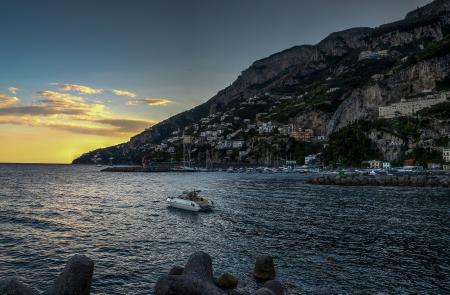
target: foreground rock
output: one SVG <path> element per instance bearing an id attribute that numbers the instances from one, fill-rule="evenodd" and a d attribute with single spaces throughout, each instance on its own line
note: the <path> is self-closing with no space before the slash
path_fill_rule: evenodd
<path id="1" fill-rule="evenodd" d="M 44 295 L 89 295 L 90 293 L 91 282 L 94 268 L 94 264 L 91 260 L 86 257 L 82 255 L 75 255 L 69 260 L 64 269 L 60 275 L 51 289 L 44 293 Z"/>
<path id="2" fill-rule="evenodd" d="M 226 293 L 219 288 L 209 282 L 203 281 L 197 278 L 185 275 L 169 275 L 159 279 L 156 284 L 154 290 L 156 295 L 226 295 Z"/>
<path id="3" fill-rule="evenodd" d="M 213 277 L 212 259 L 209 255 L 203 252 L 197 252 L 192 254 L 188 260 L 181 275 L 170 275 L 160 278 L 157 282 L 154 289 L 156 295 L 226 295 L 226 293 L 214 284 Z"/>
<path id="4" fill-rule="evenodd" d="M 0 294 L 3 295 L 39 295 L 39 292 L 21 281 L 21 279 L 17 277 L 8 277 L 6 278 L 0 279 Z"/>
<path id="5" fill-rule="evenodd" d="M 256 291 L 257 292 L 252 293 L 252 295 L 275 295 L 270 289 L 263 287 L 265 288 L 261 288 Z"/>
<path id="6" fill-rule="evenodd" d="M 273 258 L 269 256 L 263 256 L 257 257 L 253 273 L 249 274 L 248 277 L 241 280 L 229 273 L 223 273 L 214 283 L 212 260 L 210 256 L 203 252 L 197 252 L 190 256 L 182 272 L 183 267 L 173 267 L 169 274 L 159 279 L 154 287 L 155 295 L 283 295 L 287 294 L 285 289 L 279 281 L 273 280 L 276 273 Z M 264 286 L 261 286 L 261 281 L 265 282 Z"/>
<path id="7" fill-rule="evenodd" d="M 273 280 L 275 276 L 275 270 L 273 258 L 269 256 L 261 256 L 257 258 L 253 273 L 249 273 L 241 280 L 229 273 L 225 273 L 216 280 L 214 280 L 213 273 L 212 258 L 204 252 L 196 252 L 189 257 L 185 267 L 176 266 L 171 269 L 169 274 L 160 278 L 155 285 L 154 290 L 154 295 L 285 295 L 286 291 L 284 287 L 279 281 Z M 26 284 L 19 278 L 15 277 L 0 278 L 0 295 L 90 295 L 90 290 L 94 268 L 94 264 L 88 257 L 81 255 L 76 255 L 69 259 L 69 260 L 51 288 L 42 294 L 37 290 Z M 265 282 L 263 287 L 261 281 Z"/>
<path id="8" fill-rule="evenodd" d="M 41 295 L 89 295 L 94 267 L 94 263 L 88 258 L 82 255 L 74 255 L 67 263 L 65 267 L 51 288 Z M 0 279 L 0 295 L 39 295 L 40 293 L 36 290 L 22 282 L 19 278 L 15 277 Z"/>
<path id="9" fill-rule="evenodd" d="M 238 279 L 234 276 L 228 273 L 225 273 L 219 277 L 216 282 L 216 285 L 222 289 L 230 289 L 235 288 L 238 284 Z"/>
<path id="10" fill-rule="evenodd" d="M 170 270 L 169 275 L 182 275 L 184 271 L 184 268 L 180 266 L 175 266 Z"/>
<path id="11" fill-rule="evenodd" d="M 284 287 L 280 281 L 276 280 L 270 280 L 264 283 L 264 287 L 271 290 L 275 295 L 285 295 L 286 293 L 286 291 Z"/>
<path id="12" fill-rule="evenodd" d="M 324 175 L 315 177 L 308 180 L 308 183 L 319 185 L 332 185 L 355 186 L 400 186 L 423 187 L 449 187 L 450 183 L 450 175 L 378 175 L 374 176 L 370 175 L 349 175 L 345 176 L 337 175 Z"/>
<path id="13" fill-rule="evenodd" d="M 254 276 L 257 280 L 264 281 L 271 280 L 275 278 L 275 269 L 274 265 L 273 258 L 269 256 L 260 256 L 256 258 L 256 260 L 254 272 Z"/>
<path id="14" fill-rule="evenodd" d="M 208 282 L 213 283 L 213 279 L 212 260 L 210 256 L 206 253 L 202 252 L 197 252 L 192 254 L 188 260 L 184 268 L 183 275 L 191 276 L 204 281 Z"/>

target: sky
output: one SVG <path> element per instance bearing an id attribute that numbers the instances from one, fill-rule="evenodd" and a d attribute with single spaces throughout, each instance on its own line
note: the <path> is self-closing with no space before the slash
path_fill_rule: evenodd
<path id="1" fill-rule="evenodd" d="M 432 1 L 426 0 L 295 0 L 159 0 L 1 0 L 0 8 L 0 162 L 27 163 L 69 163 L 76 157 L 90 150 L 127 141 L 131 136 L 170 116 L 193 107 L 207 100 L 220 90 L 231 84 L 243 70 L 256 60 L 296 45 L 315 44 L 332 32 L 355 27 L 374 27 L 403 18 L 407 12 Z"/>

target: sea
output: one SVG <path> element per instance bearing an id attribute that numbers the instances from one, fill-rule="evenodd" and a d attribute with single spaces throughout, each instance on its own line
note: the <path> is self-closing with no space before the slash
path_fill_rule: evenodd
<path id="1" fill-rule="evenodd" d="M 166 274 L 174 265 L 184 265 L 190 254 L 197 251 L 204 251 L 212 256 L 215 276 L 227 272 L 246 278 L 253 270 L 255 258 L 260 255 L 271 255 L 274 259 L 278 278 L 287 286 L 290 294 L 310 294 L 322 290 L 332 291 L 338 294 L 450 294 L 450 189 L 440 188 L 315 186 L 306 184 L 307 174 L 253 174 L 220 172 L 206 173 L 117 173 L 100 172 L 100 167 L 71 165 L 30 165 L 0 164 L 0 276 L 20 276 L 27 283 L 43 291 L 50 287 L 68 259 L 76 253 L 86 255 L 96 263 L 91 289 L 93 294 L 152 294 L 152 288 L 159 277 Z M 216 209 L 209 213 L 193 213 L 167 208 L 166 198 L 190 189 L 199 189 L 216 203 Z"/>

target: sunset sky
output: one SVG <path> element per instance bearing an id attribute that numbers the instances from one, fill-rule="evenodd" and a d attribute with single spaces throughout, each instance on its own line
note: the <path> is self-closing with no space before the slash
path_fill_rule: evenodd
<path id="1" fill-rule="evenodd" d="M 120 143 L 155 123 L 207 100 L 221 89 L 229 85 L 239 74 L 255 60 L 295 45 L 316 43 L 332 32 L 356 26 L 375 26 L 402 18 L 409 11 L 430 2 L 422 0 L 376 1 L 353 0 L 333 1 L 316 0 L 304 1 L 231 0 L 227 1 L 205 0 L 201 1 L 101 0 L 7 0 L 0 3 L 0 151 L 0 162 L 69 163 L 77 156 L 92 149 Z"/>

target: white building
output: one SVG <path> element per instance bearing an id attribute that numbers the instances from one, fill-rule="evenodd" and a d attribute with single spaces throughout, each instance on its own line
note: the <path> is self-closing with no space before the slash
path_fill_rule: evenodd
<path id="1" fill-rule="evenodd" d="M 446 163 L 450 163 L 450 148 L 447 148 L 443 149 L 443 159 Z"/>
<path id="2" fill-rule="evenodd" d="M 230 141 L 221 141 L 216 145 L 216 149 L 221 150 L 223 150 L 228 149 L 232 147 L 232 142 Z"/>
<path id="3" fill-rule="evenodd" d="M 369 168 L 374 169 L 380 169 L 382 166 L 382 162 L 378 160 L 372 160 L 368 161 L 364 161 L 363 164 L 368 164 Z"/>
<path id="4" fill-rule="evenodd" d="M 246 141 L 240 140 L 235 140 L 234 142 L 233 140 L 232 147 L 232 148 L 237 149 L 242 148 L 244 146 L 245 142 Z"/>
<path id="5" fill-rule="evenodd" d="M 401 102 L 392 104 L 388 106 L 379 107 L 379 118 L 393 118 L 401 116 L 410 115 L 415 113 L 421 110 L 446 101 L 448 93 L 443 93 L 436 97 L 431 95 L 431 96 L 426 97 L 430 99 L 422 99 L 411 101 L 402 100 Z"/>
<path id="6" fill-rule="evenodd" d="M 438 163 L 428 163 L 427 166 L 428 169 L 431 170 L 440 170 L 442 167 L 442 165 Z"/>
<path id="7" fill-rule="evenodd" d="M 320 141 L 325 141 L 326 140 L 326 136 L 322 135 L 319 135 L 315 137 L 315 140 Z"/>
<path id="8" fill-rule="evenodd" d="M 390 169 L 391 167 L 391 163 L 389 162 L 383 162 L 382 164 L 382 168 L 385 169 Z"/>
<path id="9" fill-rule="evenodd" d="M 380 51 L 362 51 L 359 56 L 358 60 L 377 59 L 383 58 L 389 56 L 389 54 L 388 50 L 382 50 Z"/>
<path id="10" fill-rule="evenodd" d="M 259 134 L 272 133 L 273 131 L 274 125 L 273 127 L 272 122 L 268 121 L 270 122 L 264 123 L 262 123 L 260 127 L 258 129 Z"/>
<path id="11" fill-rule="evenodd" d="M 326 94 L 332 93 L 340 89 L 339 87 L 335 87 L 328 89 L 326 93 L 328 93 Z"/>
<path id="12" fill-rule="evenodd" d="M 311 155 L 309 155 L 305 157 L 305 165 L 315 164 L 314 163 L 317 157 L 317 155 L 313 154 Z"/>
<path id="13" fill-rule="evenodd" d="M 294 160 L 286 160 L 286 166 L 293 168 L 297 166 L 297 162 Z"/>

